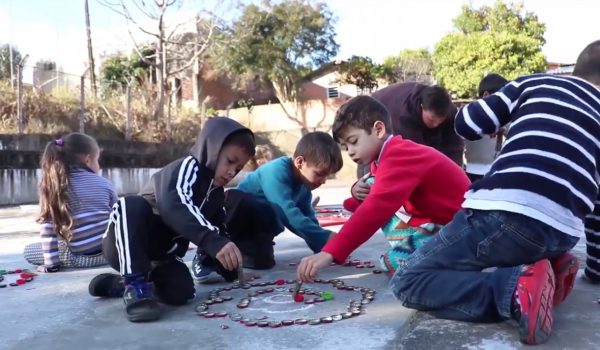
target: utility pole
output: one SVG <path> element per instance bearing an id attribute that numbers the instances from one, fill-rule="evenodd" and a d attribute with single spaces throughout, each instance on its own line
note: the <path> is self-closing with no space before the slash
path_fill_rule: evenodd
<path id="1" fill-rule="evenodd" d="M 125 102 L 126 112 L 126 130 L 125 137 L 127 141 L 131 141 L 132 137 L 132 128 L 131 107 L 131 81 L 127 81 L 126 92 L 126 98 Z"/>
<path id="2" fill-rule="evenodd" d="M 14 89 L 14 82 L 15 84 L 14 70 L 13 54 L 12 39 L 13 30 L 12 21 L 12 1 L 9 1 L 8 6 L 9 4 L 9 16 L 10 30 L 9 51 L 10 77 L 10 81 L 11 89 L 15 90 Z"/>
<path id="3" fill-rule="evenodd" d="M 25 55 L 18 64 L 17 71 L 17 114 L 18 134 L 21 135 L 24 133 L 24 121 L 23 100 L 23 93 L 22 74 L 23 68 L 26 61 L 29 55 Z"/>
<path id="4" fill-rule="evenodd" d="M 85 110 L 85 74 L 80 77 L 80 104 L 79 125 L 79 131 L 80 133 L 84 133 Z"/>
<path id="5" fill-rule="evenodd" d="M 14 69 L 13 54 L 12 43 L 9 43 L 9 54 L 10 74 L 10 81 L 11 89 L 14 89 L 14 84 L 15 80 L 14 77 Z"/>
<path id="6" fill-rule="evenodd" d="M 91 34 L 91 28 L 90 21 L 88 0 L 84 0 L 85 14 L 86 28 L 87 36 L 88 58 L 89 69 L 91 86 L 92 93 L 94 97 L 97 96 L 97 89 L 95 71 L 94 59 L 93 54 Z"/>

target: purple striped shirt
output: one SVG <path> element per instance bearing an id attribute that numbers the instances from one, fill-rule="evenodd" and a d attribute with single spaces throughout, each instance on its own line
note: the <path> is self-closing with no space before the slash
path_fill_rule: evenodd
<path id="1" fill-rule="evenodd" d="M 88 255 L 100 253 L 102 249 L 102 237 L 107 227 L 109 216 L 112 206 L 118 199 L 115 189 L 110 181 L 84 168 L 71 169 L 69 176 L 69 182 L 68 203 L 74 224 L 71 229 L 72 237 L 68 244 L 70 251 L 75 254 Z M 41 225 L 41 237 L 45 266 L 56 266 L 60 264 L 58 248 L 58 237 L 53 223 L 49 221 Z"/>

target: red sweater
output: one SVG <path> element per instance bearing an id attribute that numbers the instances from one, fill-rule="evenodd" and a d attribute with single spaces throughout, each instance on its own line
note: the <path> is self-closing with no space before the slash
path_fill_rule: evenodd
<path id="1" fill-rule="evenodd" d="M 424 223 L 447 224 L 460 209 L 465 193 L 470 186 L 470 182 L 463 170 L 451 160 L 435 149 L 406 140 L 399 136 L 394 136 L 383 148 L 378 164 L 371 163 L 371 172 L 376 178 L 369 194 L 362 204 L 352 197 L 344 205 L 357 208 L 354 213 L 338 233 L 321 250 L 333 255 L 335 262 L 342 263 L 349 254 L 365 242 L 379 229 L 387 223 L 402 206 L 412 217 L 407 224 L 417 226 Z"/>

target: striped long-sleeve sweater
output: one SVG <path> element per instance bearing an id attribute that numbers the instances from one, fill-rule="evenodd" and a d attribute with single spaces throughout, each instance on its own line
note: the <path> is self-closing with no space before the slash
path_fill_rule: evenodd
<path id="1" fill-rule="evenodd" d="M 598 199 L 600 148 L 600 90 L 585 80 L 574 77 L 561 77 L 542 74 L 522 77 L 510 83 L 494 94 L 465 106 L 458 112 L 455 122 L 456 133 L 469 140 L 475 140 L 486 134 L 491 134 L 507 123 L 511 123 L 507 140 L 500 154 L 485 177 L 474 184 L 465 195 L 464 208 L 515 212 L 536 219 L 572 236 L 582 237 L 585 227 L 591 229 L 591 221 L 585 219 L 591 214 Z"/>
<path id="2" fill-rule="evenodd" d="M 113 185 L 106 179 L 85 168 L 75 168 L 69 172 L 69 184 L 68 203 L 73 220 L 72 237 L 68 244 L 69 249 L 75 254 L 88 255 L 100 253 L 102 249 L 102 238 L 107 226 L 111 208 L 118 198 Z M 54 267 L 60 265 L 58 246 L 58 239 L 53 222 L 46 222 L 41 225 L 41 237 L 45 266 Z"/>

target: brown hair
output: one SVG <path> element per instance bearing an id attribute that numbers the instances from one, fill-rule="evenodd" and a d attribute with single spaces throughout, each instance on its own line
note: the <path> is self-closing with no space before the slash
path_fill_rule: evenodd
<path id="1" fill-rule="evenodd" d="M 54 225 L 57 235 L 68 242 L 72 236 L 71 229 L 73 222 L 68 204 L 69 179 L 68 176 L 71 169 L 75 167 L 83 165 L 83 157 L 98 152 L 99 148 L 95 139 L 87 135 L 79 133 L 71 133 L 61 138 L 48 142 L 41 159 L 42 176 L 39 189 L 40 197 L 40 215 L 37 222 L 41 223 L 51 221 Z"/>
<path id="2" fill-rule="evenodd" d="M 318 166 L 328 166 L 330 174 L 335 174 L 342 168 L 343 162 L 340 147 L 328 133 L 318 131 L 306 133 L 299 141 L 296 147 L 293 157 L 302 156 L 308 164 Z"/>
<path id="3" fill-rule="evenodd" d="M 375 122 L 380 121 L 385 125 L 387 133 L 392 134 L 392 125 L 391 118 L 385 106 L 373 97 L 363 95 L 359 95 L 350 99 L 341 106 L 336 113 L 332 128 L 333 139 L 339 143 L 340 134 L 349 126 L 364 130 L 367 134 L 371 134 L 372 129 Z"/>
<path id="4" fill-rule="evenodd" d="M 259 167 L 270 161 L 273 157 L 273 153 L 269 145 L 257 145 L 255 149 L 255 154 L 248 162 L 244 168 L 244 170 L 249 171 L 255 171 Z"/>

